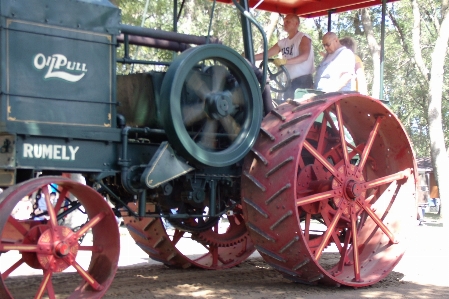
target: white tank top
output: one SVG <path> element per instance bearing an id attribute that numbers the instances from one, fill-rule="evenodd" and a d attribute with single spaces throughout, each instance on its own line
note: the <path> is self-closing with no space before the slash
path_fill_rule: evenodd
<path id="1" fill-rule="evenodd" d="M 301 41 L 304 36 L 311 40 L 309 36 L 306 34 L 298 31 L 296 35 L 290 40 L 288 37 L 278 41 L 278 45 L 281 49 L 282 57 L 286 59 L 290 59 L 300 55 L 299 50 L 299 46 Z M 298 64 L 285 65 L 289 73 L 291 79 L 293 79 L 305 75 L 314 73 L 314 55 L 313 50 L 311 45 L 309 55 L 306 61 Z"/>

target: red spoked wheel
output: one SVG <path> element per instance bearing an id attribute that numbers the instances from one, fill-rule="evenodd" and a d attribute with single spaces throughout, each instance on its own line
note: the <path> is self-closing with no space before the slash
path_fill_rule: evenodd
<path id="1" fill-rule="evenodd" d="M 264 119 L 260 136 L 252 152 L 245 160 L 242 182 L 243 209 L 248 229 L 256 248 L 266 261 L 286 277 L 295 281 L 311 284 L 319 283 L 359 287 L 371 285 L 388 275 L 404 254 L 408 226 L 413 225 L 415 213 L 414 203 L 416 165 L 410 142 L 402 126 L 395 116 L 378 100 L 356 94 L 333 93 L 321 95 L 302 102 L 291 102 L 280 106 Z"/>
<path id="2" fill-rule="evenodd" d="M 0 298 L 56 298 L 60 296 L 66 298 L 102 298 L 113 280 L 117 269 L 120 243 L 117 223 L 113 212 L 102 196 L 91 188 L 63 177 L 39 177 L 9 188 L 0 195 L 0 222 L 1 240 L 0 249 L 1 273 Z M 37 191 L 42 193 L 47 207 L 51 207 L 43 220 L 24 219 L 15 219 L 12 213 L 17 204 L 25 197 L 35 195 Z M 70 206 L 74 209 L 83 211 L 87 216 L 87 221 L 75 230 L 69 227 L 59 225 L 64 210 L 64 203 L 70 194 L 77 198 L 77 203 Z M 54 286 L 53 282 L 65 269 L 76 272 L 71 280 L 76 283 L 71 290 L 66 284 L 63 289 L 59 289 Z M 41 273 L 43 277 L 25 286 L 14 276 L 28 274 L 32 272 Z M 57 200 L 51 204 L 48 185 L 58 186 L 58 193 Z M 92 234 L 92 244 L 83 239 L 86 234 Z"/>
<path id="3" fill-rule="evenodd" d="M 207 230 L 202 232 L 190 232 L 175 228 L 167 228 L 167 224 L 162 219 L 147 217 L 140 218 L 128 217 L 124 217 L 125 223 L 131 235 L 138 246 L 148 254 L 150 258 L 163 263 L 168 266 L 172 267 L 183 268 L 195 267 L 214 270 L 230 268 L 235 266 L 246 260 L 255 250 L 254 246 L 248 234 L 243 218 L 240 205 L 234 209 L 234 214 L 223 217 L 213 226 Z M 154 206 L 148 204 L 147 208 L 149 212 L 154 212 Z M 131 209 L 137 210 L 134 204 L 130 204 Z"/>

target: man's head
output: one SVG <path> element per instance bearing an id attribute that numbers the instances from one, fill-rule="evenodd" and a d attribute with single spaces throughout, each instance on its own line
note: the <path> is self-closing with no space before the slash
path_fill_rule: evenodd
<path id="1" fill-rule="evenodd" d="M 341 47 L 341 45 L 338 38 L 336 34 L 332 32 L 328 32 L 323 36 L 322 41 L 323 46 L 328 54 L 330 54 L 334 53 L 337 49 Z"/>
<path id="2" fill-rule="evenodd" d="M 284 22 L 283 27 L 286 32 L 298 31 L 297 30 L 300 24 L 300 21 L 298 16 L 294 14 L 287 14 L 284 18 Z"/>

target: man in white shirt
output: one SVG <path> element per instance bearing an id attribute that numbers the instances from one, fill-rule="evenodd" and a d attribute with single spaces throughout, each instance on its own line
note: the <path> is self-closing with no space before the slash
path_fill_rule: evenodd
<path id="1" fill-rule="evenodd" d="M 350 91 L 354 90 L 354 77 L 355 61 L 353 52 L 347 48 L 340 44 L 340 42 L 336 34 L 332 32 L 328 32 L 323 36 L 322 41 L 324 47 L 326 51 L 326 54 L 320 64 L 318 65 L 315 76 L 315 89 L 327 92 L 346 91 Z"/>
<path id="2" fill-rule="evenodd" d="M 298 88 L 313 88 L 314 56 L 311 39 L 308 35 L 298 30 L 300 23 L 299 17 L 294 14 L 287 14 L 284 18 L 284 30 L 288 33 L 288 37 L 280 40 L 272 47 L 268 51 L 267 56 L 271 57 L 278 54 L 280 51 L 282 54 L 282 58 L 273 60 L 278 67 L 284 65 L 287 69 L 291 79 L 291 84 L 288 90 L 284 94 L 284 99 L 293 99 L 295 90 Z M 262 60 L 263 56 L 263 52 L 255 55 L 255 60 Z"/>

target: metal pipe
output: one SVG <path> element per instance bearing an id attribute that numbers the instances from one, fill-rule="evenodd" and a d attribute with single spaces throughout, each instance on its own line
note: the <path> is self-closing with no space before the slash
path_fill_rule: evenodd
<path id="1" fill-rule="evenodd" d="M 232 0 L 236 8 L 240 10 L 241 14 L 254 24 L 257 27 L 261 34 L 263 38 L 263 74 L 261 82 L 261 92 L 263 93 L 266 83 L 267 79 L 267 75 L 268 47 L 268 43 L 266 35 L 264 31 L 264 28 L 251 16 L 250 12 L 243 7 L 239 4 L 238 5 L 237 0 Z M 246 3 L 247 5 L 247 2 L 243 2 Z M 253 61 L 252 64 L 254 64 Z"/>
<path id="2" fill-rule="evenodd" d="M 157 39 L 173 41 L 183 43 L 191 44 L 202 45 L 207 43 L 207 38 L 205 37 L 183 34 L 174 32 L 152 29 L 148 28 L 144 28 L 136 26 L 126 25 L 122 24 L 120 27 L 120 31 L 125 34 L 135 35 L 149 37 Z M 218 38 L 211 38 L 209 43 L 217 43 L 221 44 Z"/>
<path id="3" fill-rule="evenodd" d="M 385 30 L 385 22 L 386 8 L 386 4 L 387 0 L 382 0 L 382 11 L 381 32 L 381 41 L 380 62 L 380 82 L 379 89 L 380 87 L 379 94 L 379 98 L 382 102 L 384 97 L 383 88 L 383 83 L 384 55 L 384 50 Z"/>
<path id="4" fill-rule="evenodd" d="M 209 213 L 211 217 L 217 216 L 216 215 L 216 198 L 217 192 L 216 187 L 217 189 L 217 183 L 215 180 L 211 180 L 209 183 L 210 189 L 210 204 Z"/>
<path id="5" fill-rule="evenodd" d="M 191 47 L 189 44 L 170 41 L 166 40 L 140 36 L 124 34 L 122 34 L 117 37 L 117 41 L 120 43 L 125 43 L 125 39 L 128 38 L 128 44 L 143 46 L 156 48 L 174 51 L 179 51 L 181 52 Z"/>
<path id="6" fill-rule="evenodd" d="M 138 213 L 139 217 L 143 217 L 146 213 L 146 196 L 147 192 L 144 188 L 140 194 L 138 206 Z"/>

